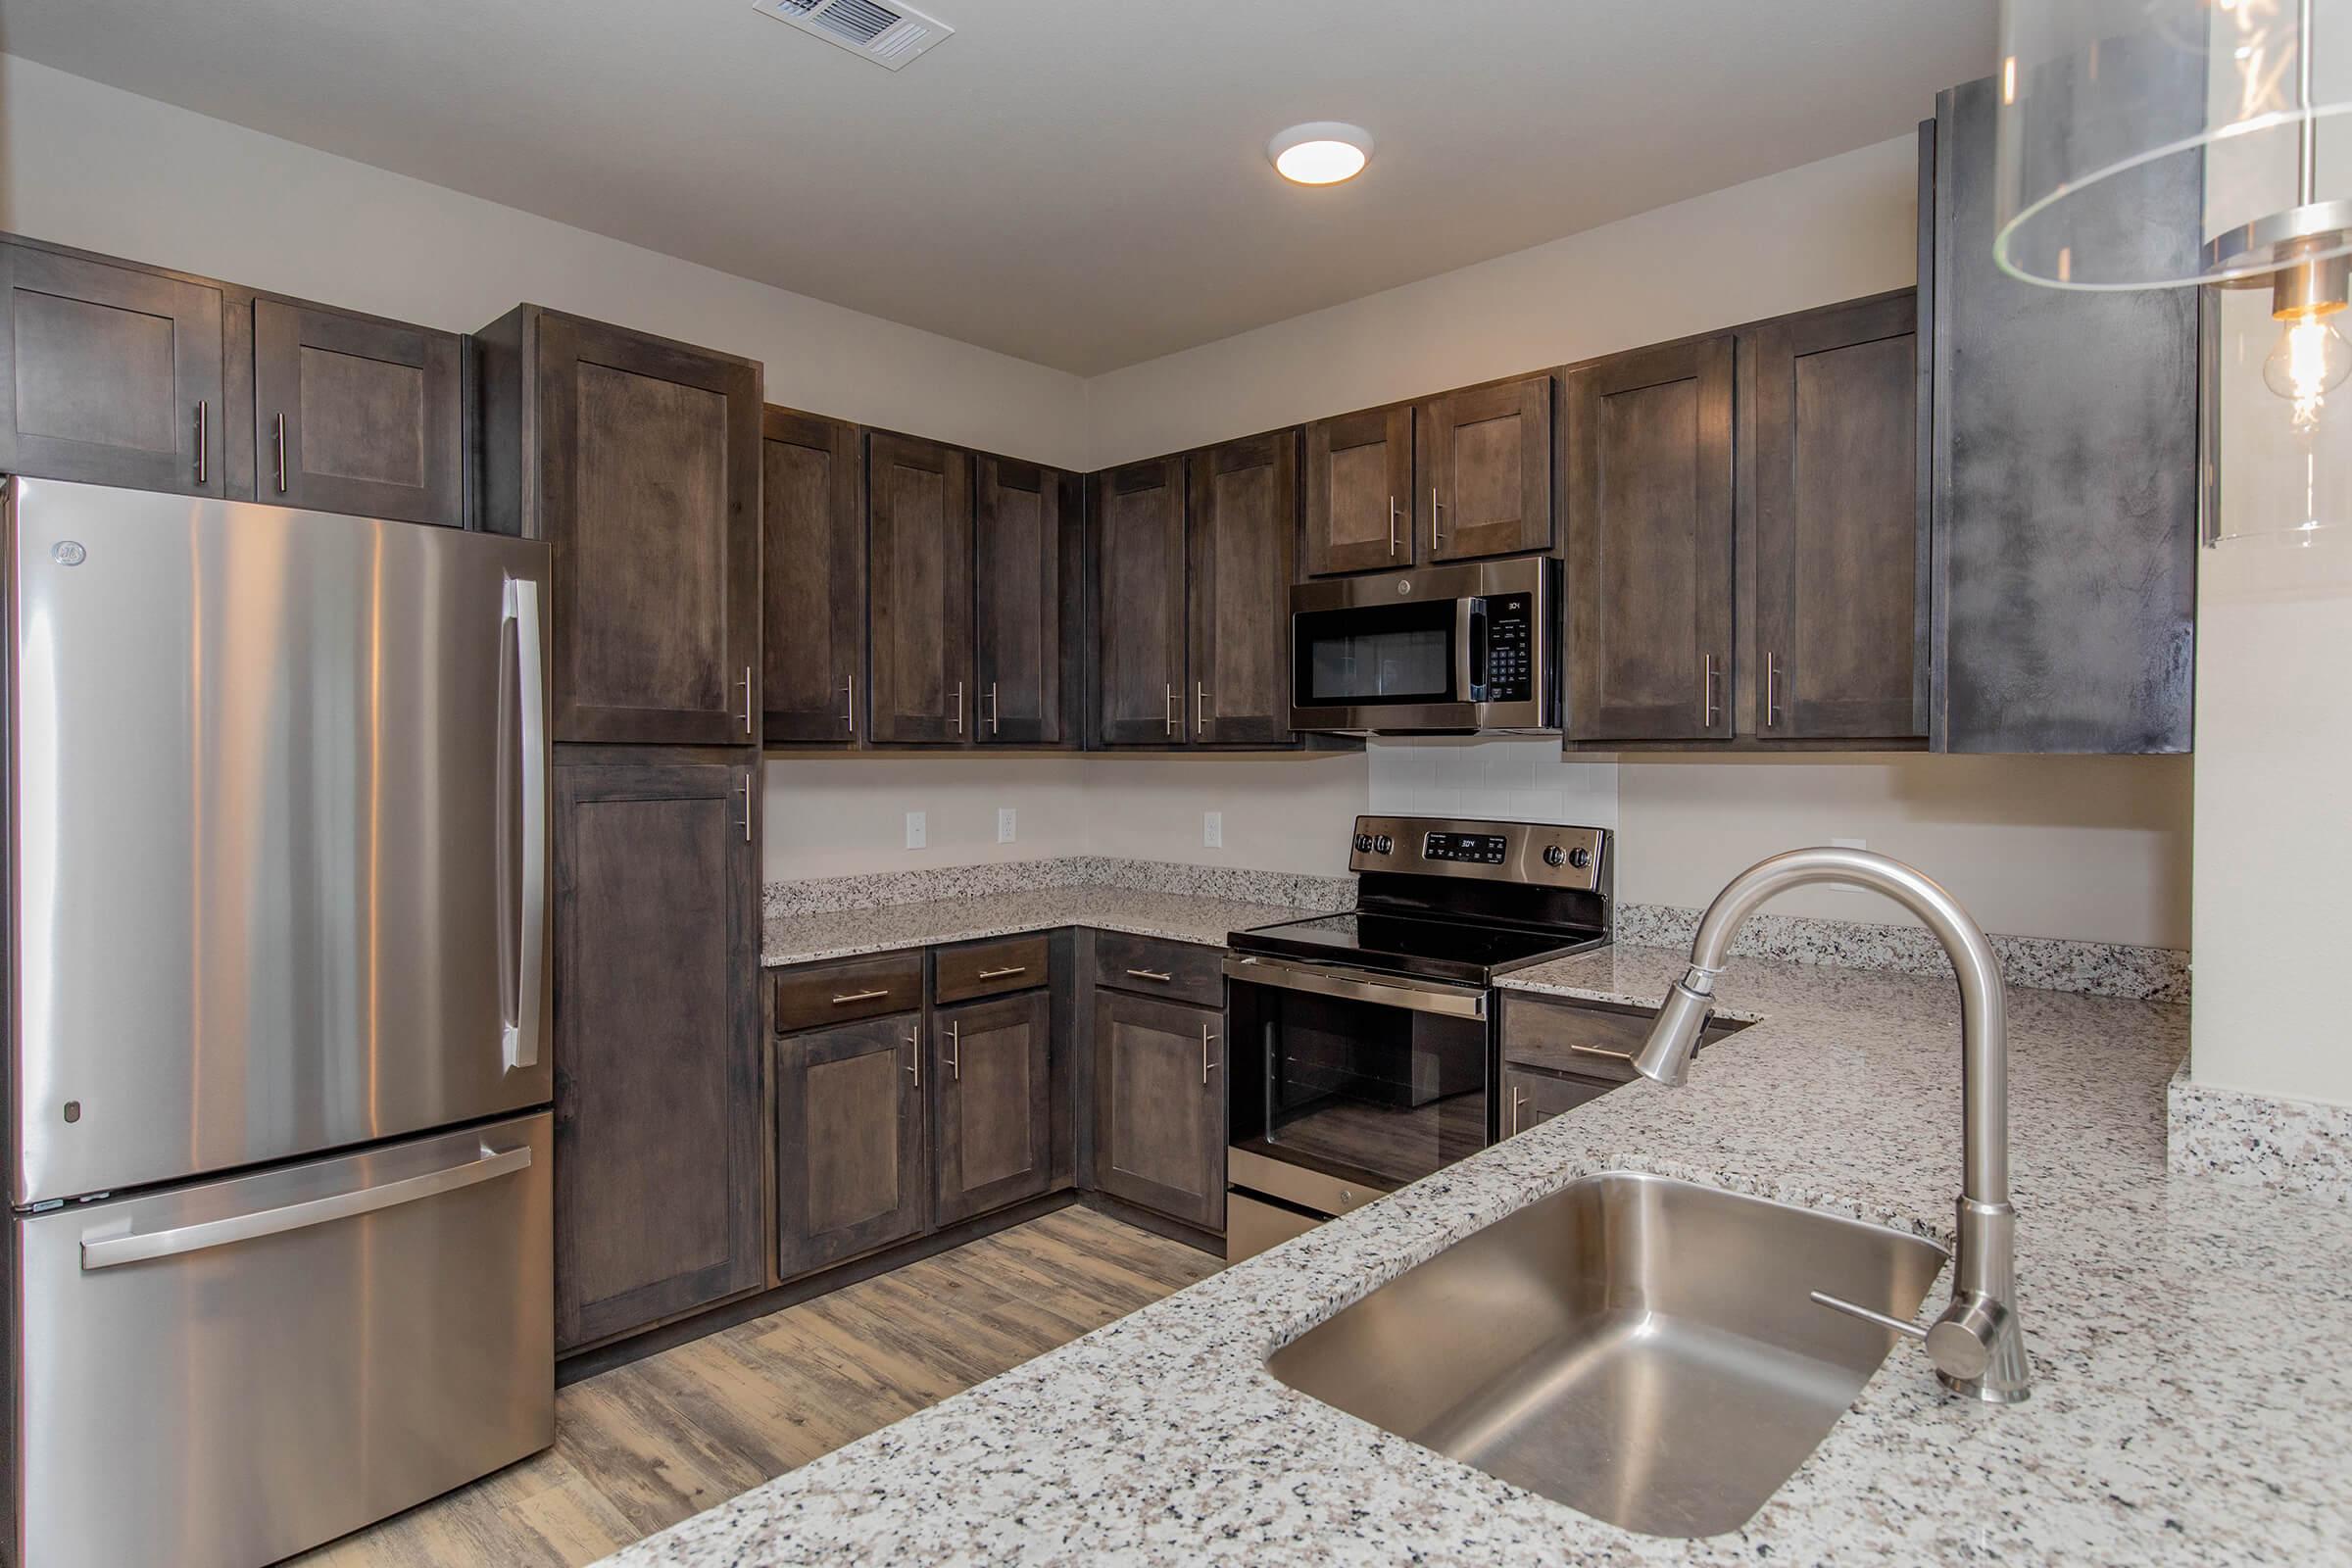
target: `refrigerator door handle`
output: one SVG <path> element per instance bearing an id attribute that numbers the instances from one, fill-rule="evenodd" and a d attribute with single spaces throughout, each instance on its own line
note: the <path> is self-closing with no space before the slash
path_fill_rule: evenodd
<path id="1" fill-rule="evenodd" d="M 483 1146 L 474 1160 L 361 1190 L 156 1232 L 113 1235 L 87 1234 L 80 1244 L 82 1271 L 87 1272 L 203 1250 L 365 1214 L 466 1188 L 528 1167 L 534 1157 L 528 1145 L 502 1151 Z"/>
<path id="2" fill-rule="evenodd" d="M 539 583 L 528 579 L 509 578 L 506 583 L 505 615 L 515 627 L 521 831 L 519 935 L 514 952 L 511 1013 L 503 1022 L 503 1054 L 507 1069 L 533 1067 L 538 1064 L 543 1022 L 547 830 L 545 693 Z M 502 845 L 500 863 L 502 878 L 510 858 Z"/>

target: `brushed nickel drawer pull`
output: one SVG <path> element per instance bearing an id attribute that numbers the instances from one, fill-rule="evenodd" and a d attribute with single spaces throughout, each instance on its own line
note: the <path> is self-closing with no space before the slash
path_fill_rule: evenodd
<path id="1" fill-rule="evenodd" d="M 1172 983 L 1174 977 L 1170 972 L 1134 968 L 1126 969 L 1126 974 L 1131 977 L 1161 983 Z"/>
<path id="2" fill-rule="evenodd" d="M 1019 975 L 1027 972 L 1027 965 L 1013 965 L 1003 967 L 980 969 L 975 976 L 976 980 L 985 981 Z"/>
<path id="3" fill-rule="evenodd" d="M 844 1005 L 868 1001 L 884 999 L 891 995 L 890 988 L 882 988 L 836 995 L 832 999 L 832 1005 Z"/>
<path id="4" fill-rule="evenodd" d="M 1637 1054 L 1632 1052 L 1621 1052 L 1570 1042 L 1569 1049 L 1575 1053 L 1630 1062 L 1635 1059 Z"/>

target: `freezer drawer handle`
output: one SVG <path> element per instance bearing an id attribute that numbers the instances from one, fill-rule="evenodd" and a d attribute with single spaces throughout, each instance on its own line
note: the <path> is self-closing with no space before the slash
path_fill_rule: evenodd
<path id="1" fill-rule="evenodd" d="M 530 1166 L 533 1156 L 529 1146 L 495 1152 L 484 1145 L 477 1157 L 466 1163 L 364 1189 L 252 1213 L 232 1216 L 153 1233 L 85 1238 L 81 1245 L 83 1272 L 189 1253 L 361 1215 L 463 1189 Z"/>

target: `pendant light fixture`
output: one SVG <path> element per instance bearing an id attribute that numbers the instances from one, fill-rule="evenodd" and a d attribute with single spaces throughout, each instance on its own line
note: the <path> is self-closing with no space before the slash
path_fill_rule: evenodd
<path id="1" fill-rule="evenodd" d="M 2199 285 L 2210 290 L 2202 321 L 2206 542 L 2261 537 L 2304 542 L 2352 518 L 2352 0 L 2004 0 L 1997 128 L 1997 262 L 2015 277 L 2055 287 L 2099 290 Z M 2148 218 L 2183 180 L 2202 192 L 2203 223 L 2192 233 Z M 2223 464 L 2219 436 L 2226 422 L 2231 450 Z"/>

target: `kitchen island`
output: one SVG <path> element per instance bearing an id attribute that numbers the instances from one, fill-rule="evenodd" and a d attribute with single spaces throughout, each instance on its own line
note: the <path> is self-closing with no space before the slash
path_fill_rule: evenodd
<path id="1" fill-rule="evenodd" d="M 2352 1373 L 2340 1348 L 2352 1331 L 2352 1205 L 2166 1173 L 2165 1085 L 2187 1046 L 2184 1006 L 2011 990 L 2011 1115 L 2020 1294 L 2037 1381 L 2027 1404 L 1989 1409 L 1944 1396 L 1916 1348 L 1900 1343 L 1818 1450 L 1742 1529 L 1692 1542 L 1629 1534 L 1396 1438 L 1285 1388 L 1262 1365 L 1267 1352 L 1463 1236 L 1595 1170 L 1647 1170 L 1949 1239 L 1960 1149 L 1958 1008 L 1949 980 L 1751 959 L 1736 961 L 1717 987 L 1725 1008 L 1762 1021 L 1700 1054 L 1683 1090 L 1632 1084 L 629 1548 L 611 1561 L 634 1568 L 833 1562 L 1756 1563 L 1992 1561 L 2115 1563 L 2316 1562 L 2352 1560 Z M 1553 995 L 1653 1004 L 1683 964 L 1680 953 L 1620 946 L 1520 972 L 1508 984 Z"/>

